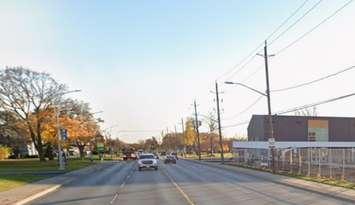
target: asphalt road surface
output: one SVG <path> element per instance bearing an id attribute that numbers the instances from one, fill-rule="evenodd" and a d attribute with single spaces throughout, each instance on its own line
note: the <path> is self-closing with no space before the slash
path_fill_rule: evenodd
<path id="1" fill-rule="evenodd" d="M 110 165 L 90 176 L 82 176 L 71 183 L 31 203 L 36 205 L 53 204 L 92 204 L 99 205 L 103 204 L 136 205 L 176 205 L 174 204 L 191 205 L 197 204 L 206 205 L 248 205 L 275 205 L 279 204 L 296 205 L 304 204 L 307 205 L 317 205 L 352 204 L 352 203 L 290 187 L 283 185 L 277 184 L 247 175 L 198 164 L 190 161 L 178 160 L 177 164 L 171 164 L 165 165 L 161 163 L 158 171 L 150 170 L 138 171 L 135 162 L 124 162 Z"/>

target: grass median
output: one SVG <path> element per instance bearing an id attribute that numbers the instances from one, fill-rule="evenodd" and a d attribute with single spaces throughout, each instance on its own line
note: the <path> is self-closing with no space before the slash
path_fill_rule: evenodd
<path id="1" fill-rule="evenodd" d="M 36 181 L 46 178 L 51 177 L 62 173 L 58 171 L 58 161 L 54 160 L 42 162 L 37 159 L 32 159 L 30 160 L 12 160 L 0 161 L 0 192 L 4 191 Z M 76 170 L 91 165 L 96 162 L 91 162 L 88 160 L 79 160 L 75 159 L 73 160 L 69 160 L 67 168 L 65 172 Z"/>

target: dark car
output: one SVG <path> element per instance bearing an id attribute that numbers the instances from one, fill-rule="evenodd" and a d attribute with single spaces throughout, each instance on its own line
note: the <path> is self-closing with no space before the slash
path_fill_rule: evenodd
<path id="1" fill-rule="evenodd" d="M 176 160 L 179 160 L 178 156 L 176 152 L 174 152 L 170 154 L 175 157 Z"/>
<path id="2" fill-rule="evenodd" d="M 166 156 L 166 157 L 164 161 L 165 164 L 171 163 L 176 164 L 176 158 L 173 156 L 170 155 Z"/>

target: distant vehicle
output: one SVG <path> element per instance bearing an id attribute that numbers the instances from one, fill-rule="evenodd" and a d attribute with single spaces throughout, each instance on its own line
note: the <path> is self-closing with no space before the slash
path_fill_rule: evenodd
<path id="1" fill-rule="evenodd" d="M 128 154 L 124 154 L 123 156 L 123 159 L 124 161 L 129 160 L 137 160 L 137 158 L 136 154 L 132 153 Z"/>
<path id="2" fill-rule="evenodd" d="M 138 170 L 140 171 L 144 168 L 155 168 L 153 169 L 158 170 L 158 161 L 155 156 L 154 154 L 146 153 L 148 154 L 143 154 L 139 155 L 138 164 Z"/>
<path id="3" fill-rule="evenodd" d="M 134 149 L 130 148 L 126 148 L 124 149 L 123 150 L 123 159 L 124 161 L 129 160 L 135 160 L 137 159 L 137 155 L 135 154 Z"/>
<path id="4" fill-rule="evenodd" d="M 154 153 L 155 158 L 158 159 L 159 159 L 159 155 L 156 153 Z"/>
<path id="5" fill-rule="evenodd" d="M 174 152 L 170 154 L 176 158 L 176 160 L 179 160 L 178 156 L 176 152 Z"/>
<path id="6" fill-rule="evenodd" d="M 170 155 L 166 156 L 166 157 L 164 161 L 165 164 L 171 163 L 176 164 L 176 160 L 175 156 L 171 155 Z"/>

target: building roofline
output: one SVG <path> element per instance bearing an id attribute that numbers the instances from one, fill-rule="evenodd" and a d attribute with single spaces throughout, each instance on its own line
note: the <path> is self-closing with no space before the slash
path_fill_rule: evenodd
<path id="1" fill-rule="evenodd" d="M 280 117 L 297 118 L 305 118 L 316 119 L 314 118 L 323 119 L 331 119 L 329 118 L 336 119 L 354 119 L 355 121 L 355 116 L 353 117 L 348 117 L 332 116 L 304 116 L 288 115 L 272 115 L 275 117 Z M 255 117 L 259 116 L 261 117 L 265 117 L 269 115 L 261 114 L 256 114 L 254 115 L 253 113 L 251 120 Z"/>

